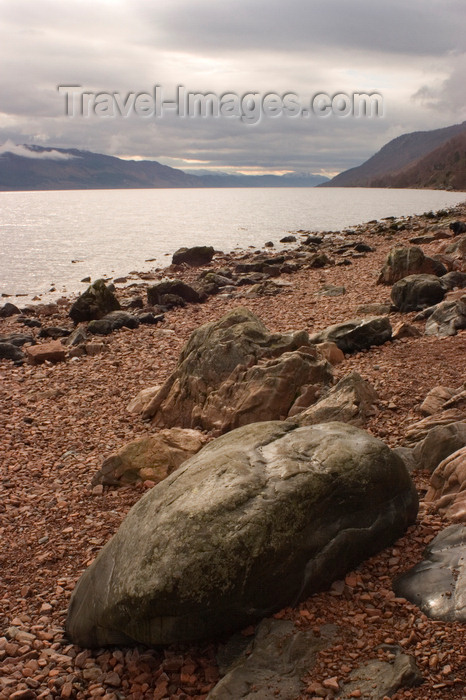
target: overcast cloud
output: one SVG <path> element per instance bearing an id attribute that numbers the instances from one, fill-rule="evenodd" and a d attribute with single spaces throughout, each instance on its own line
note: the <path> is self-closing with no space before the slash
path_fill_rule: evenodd
<path id="1" fill-rule="evenodd" d="M 0 142 L 29 143 L 58 147 L 76 147 L 124 157 L 152 158 L 180 168 L 236 169 L 245 172 L 280 172 L 293 171 L 332 174 L 359 164 L 395 136 L 409 131 L 434 129 L 466 120 L 464 93 L 466 66 L 466 5 L 463 0 L 351 0 L 90 0 L 0 0 Z M 378 92 L 384 97 L 384 116 L 375 118 L 263 116 L 255 125 L 236 118 L 182 118 L 166 113 L 161 117 L 66 117 L 64 96 L 56 86 L 77 84 L 87 91 L 152 93 L 154 85 L 161 85 L 167 100 L 174 96 L 176 86 L 183 85 L 188 91 L 249 93 L 295 93 L 303 103 L 316 93 Z"/>

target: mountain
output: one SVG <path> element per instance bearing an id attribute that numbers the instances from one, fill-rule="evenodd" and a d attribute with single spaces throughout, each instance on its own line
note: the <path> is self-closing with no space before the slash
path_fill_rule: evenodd
<path id="1" fill-rule="evenodd" d="M 413 164 L 403 169 L 396 174 L 390 175 L 374 180 L 373 186 L 378 187 L 448 189 L 466 191 L 466 131 L 453 138 Z"/>
<path id="2" fill-rule="evenodd" d="M 397 175 L 414 166 L 423 158 L 430 155 L 440 147 L 456 137 L 466 133 L 466 122 L 440 129 L 430 131 L 414 132 L 402 135 L 392 140 L 373 156 L 361 165 L 350 169 L 341 173 L 326 183 L 318 186 L 325 187 L 355 187 L 396 186 L 398 185 L 389 185 L 385 178 Z M 405 188 L 417 186 L 427 187 L 427 184 L 405 184 Z M 418 178 L 419 183 L 423 178 Z M 386 181 L 388 184 L 380 184 Z"/>
<path id="3" fill-rule="evenodd" d="M 25 145 L 18 146 L 8 141 L 0 149 L 0 191 L 29 190 L 113 189 L 138 188 L 194 188 L 217 187 L 281 187 L 314 186 L 327 179 L 319 176 L 253 176 L 208 174 L 199 176 L 187 173 L 181 170 L 165 166 L 156 161 L 146 161 L 124 160 L 116 157 L 75 149 L 67 149 Z"/>

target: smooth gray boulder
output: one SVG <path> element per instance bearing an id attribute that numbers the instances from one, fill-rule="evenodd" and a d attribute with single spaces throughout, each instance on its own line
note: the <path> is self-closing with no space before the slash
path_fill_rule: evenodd
<path id="1" fill-rule="evenodd" d="M 351 700 L 351 698 L 360 697 L 366 700 L 381 700 L 385 697 L 390 697 L 401 688 L 412 687 L 422 684 L 423 678 L 414 657 L 403 653 L 402 647 L 383 645 L 386 649 L 392 651 L 395 657 L 392 663 L 375 659 L 371 660 L 354 670 L 349 677 L 349 682 L 345 684 L 343 691 L 336 695 L 337 700 Z M 353 695 L 358 689 L 362 695 Z"/>
<path id="2" fill-rule="evenodd" d="M 423 274 L 417 275 L 410 275 L 396 282 L 392 288 L 391 293 L 391 297 L 394 305 L 399 311 L 404 312 L 418 311 L 436 304 L 442 301 L 445 295 L 446 291 L 439 278 L 433 275 Z"/>
<path id="3" fill-rule="evenodd" d="M 66 625 L 67 633 L 72 642 L 84 647 L 136 642 L 157 645 L 218 636 L 245 626 L 330 585 L 357 564 L 397 539 L 416 518 L 418 503 L 417 492 L 401 460 L 384 443 L 356 427 L 334 422 L 307 428 L 276 421 L 248 425 L 216 439 L 144 495 L 131 510 L 117 532 L 84 573 L 72 595 Z"/>
<path id="4" fill-rule="evenodd" d="M 381 345 L 392 338 L 392 328 L 389 319 L 385 316 L 379 317 L 368 317 L 352 319 L 342 323 L 332 325 L 321 331 L 310 336 L 311 343 L 320 343 L 328 341 L 334 342 L 344 353 L 349 353 L 361 351 L 375 345 Z"/>
<path id="5" fill-rule="evenodd" d="M 430 618 L 448 621 L 466 622 L 466 525 L 452 525 L 441 532 L 429 545 L 426 550 L 424 560 L 394 581 L 393 586 L 397 595 L 405 598 L 415 604 Z"/>

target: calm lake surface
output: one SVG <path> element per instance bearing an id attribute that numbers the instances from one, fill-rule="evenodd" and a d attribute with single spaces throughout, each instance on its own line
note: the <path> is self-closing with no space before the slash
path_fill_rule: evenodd
<path id="1" fill-rule="evenodd" d="M 277 241 L 287 233 L 301 229 L 316 231 L 335 231 L 374 219 L 422 213 L 455 205 L 466 200 L 466 193 L 423 190 L 401 190 L 350 188 L 246 188 L 242 189 L 185 189 L 0 192 L 0 294 L 46 294 L 53 285 L 59 294 L 81 291 L 86 287 L 80 280 L 85 277 L 119 277 L 133 270 L 144 271 L 168 265 L 172 254 L 178 247 L 206 244 L 225 251 L 252 246 L 262 247 L 267 240 Z"/>

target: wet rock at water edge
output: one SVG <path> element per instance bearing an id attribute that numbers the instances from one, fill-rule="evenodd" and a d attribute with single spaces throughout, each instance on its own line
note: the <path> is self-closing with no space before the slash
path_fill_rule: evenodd
<path id="1" fill-rule="evenodd" d="M 113 292 L 106 284 L 104 280 L 100 279 L 91 284 L 88 288 L 72 305 L 69 314 L 74 323 L 84 322 L 99 319 L 109 313 L 120 309 L 120 305 L 118 300 Z"/>

